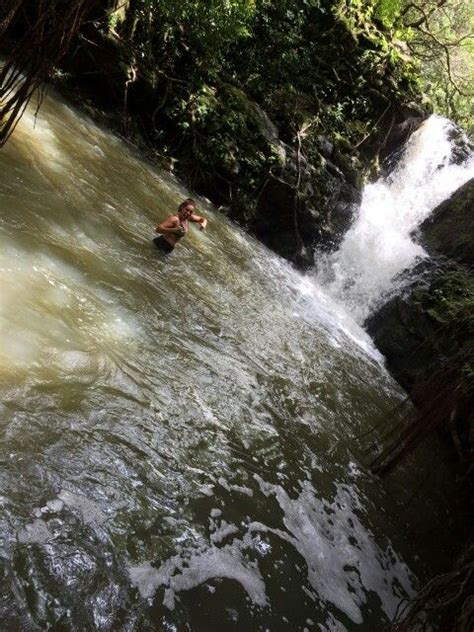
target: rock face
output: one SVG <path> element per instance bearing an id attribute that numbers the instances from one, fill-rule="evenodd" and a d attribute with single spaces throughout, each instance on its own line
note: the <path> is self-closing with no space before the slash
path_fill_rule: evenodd
<path id="1" fill-rule="evenodd" d="M 432 214 L 420 227 L 421 239 L 428 251 L 433 254 L 442 254 L 460 263 L 474 266 L 474 180 L 473 178 L 454 193 L 451 197 L 436 208 Z"/>
<path id="2" fill-rule="evenodd" d="M 321 249 L 335 249 L 351 222 L 354 210 L 360 202 L 362 184 L 360 173 L 349 160 L 345 165 L 342 157 L 336 156 L 332 144 L 329 140 L 318 137 L 321 148 L 311 164 L 290 152 L 286 167 L 280 177 L 269 177 L 259 196 L 253 217 L 250 223 L 250 230 L 271 249 L 302 268 L 313 266 L 313 250 L 317 246 Z"/>
<path id="3" fill-rule="evenodd" d="M 377 155 L 384 166 L 384 172 L 389 171 L 398 157 L 399 152 L 413 132 L 414 133 L 426 118 L 427 114 L 426 110 L 417 103 L 395 103 L 388 108 L 380 121 L 375 133 L 370 135 L 362 144 L 360 148 L 361 152 L 371 158 Z"/>
<path id="4" fill-rule="evenodd" d="M 453 151 L 452 160 L 455 164 L 459 164 L 468 159 L 468 158 L 474 151 L 474 143 L 469 139 L 464 131 L 460 127 L 453 123 L 452 128 L 449 134 L 449 138 L 453 144 Z"/>
<path id="5" fill-rule="evenodd" d="M 466 385 L 472 377 L 474 332 L 474 180 L 471 180 L 456 191 L 451 197 L 436 208 L 430 218 L 424 222 L 419 231 L 419 237 L 433 258 L 428 264 L 422 263 L 414 273 L 415 280 L 402 294 L 393 298 L 376 313 L 369 318 L 366 325 L 380 351 L 386 356 L 388 367 L 396 379 L 416 398 L 416 386 L 448 368 L 452 373 L 452 384 L 453 392 L 461 382 Z"/>
<path id="6" fill-rule="evenodd" d="M 386 358 L 387 367 L 398 382 L 411 394 L 416 384 L 423 381 L 449 351 L 450 343 L 439 336 L 440 322 L 430 314 L 430 306 L 432 295 L 436 290 L 439 281 L 447 271 L 447 267 L 433 267 L 425 272 L 424 278 L 419 278 L 400 295 L 394 297 L 366 320 L 366 327 L 378 348 Z"/>

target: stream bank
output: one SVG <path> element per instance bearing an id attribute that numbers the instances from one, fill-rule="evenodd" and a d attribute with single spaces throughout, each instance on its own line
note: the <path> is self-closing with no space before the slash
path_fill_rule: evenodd
<path id="1" fill-rule="evenodd" d="M 405 389 L 418 409 L 415 419 L 401 425 L 395 437 L 385 438 L 385 447 L 375 462 L 375 469 L 382 474 L 388 472 L 436 430 L 449 450 L 451 466 L 458 488 L 452 512 L 459 528 L 459 556 L 454 565 L 421 591 L 408 615 L 394 630 L 398 631 L 411 630 L 429 611 L 434 621 L 440 620 L 442 629 L 471 630 L 474 618 L 472 606 L 474 557 L 472 517 L 474 510 L 473 492 L 474 482 L 474 225 L 474 179 L 471 179 L 434 210 L 432 215 L 420 226 L 417 237 L 432 257 L 408 273 L 411 279 L 401 294 L 394 297 L 368 319 L 366 325 L 375 343 L 387 359 L 387 365 L 392 374 Z"/>

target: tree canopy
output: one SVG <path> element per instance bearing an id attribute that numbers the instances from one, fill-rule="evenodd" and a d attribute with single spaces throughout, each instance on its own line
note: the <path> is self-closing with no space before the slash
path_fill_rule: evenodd
<path id="1" fill-rule="evenodd" d="M 376 16 L 389 28 L 393 30 L 393 36 L 403 41 L 407 53 L 418 63 L 424 88 L 434 102 L 435 110 L 444 114 L 472 132 L 474 123 L 474 4 L 469 0 L 379 0 L 375 7 Z"/>

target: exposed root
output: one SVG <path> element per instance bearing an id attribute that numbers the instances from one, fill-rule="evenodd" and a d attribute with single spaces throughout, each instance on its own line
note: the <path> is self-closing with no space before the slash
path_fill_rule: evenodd
<path id="1" fill-rule="evenodd" d="M 441 632 L 471 632 L 474 628 L 474 546 L 470 545 L 451 572 L 435 577 L 422 588 L 415 599 L 409 605 L 406 605 L 386 632 L 422 632 L 431 630 L 434 623 Z"/>

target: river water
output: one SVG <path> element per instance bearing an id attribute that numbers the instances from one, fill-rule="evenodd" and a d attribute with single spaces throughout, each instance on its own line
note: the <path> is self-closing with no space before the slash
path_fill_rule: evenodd
<path id="1" fill-rule="evenodd" d="M 2 626 L 8 630 L 268 630 L 377 631 L 392 617 L 402 596 L 410 596 L 439 558 L 443 507 L 424 481 L 428 458 L 421 454 L 385 484 L 367 473 L 368 441 L 356 439 L 384 420 L 403 395 L 384 368 L 382 359 L 356 321 L 311 278 L 302 276 L 200 200 L 199 210 L 210 219 L 207 233 L 192 229 L 170 258 L 164 258 L 152 247 L 153 228 L 189 194 L 178 182 L 138 159 L 121 141 L 100 129 L 58 98 L 47 98 L 36 117 L 30 108 L 0 155 L 0 573 Z"/>

